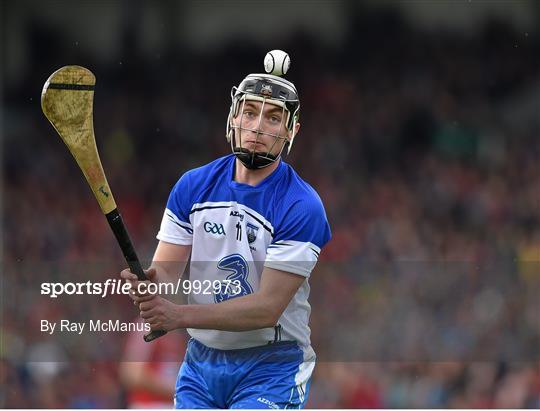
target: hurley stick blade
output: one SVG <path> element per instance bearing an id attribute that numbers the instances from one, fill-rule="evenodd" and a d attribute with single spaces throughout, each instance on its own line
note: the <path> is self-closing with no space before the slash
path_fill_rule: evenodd
<path id="1" fill-rule="evenodd" d="M 53 73 L 46 82 L 43 88 L 41 99 L 42 110 L 47 118 L 52 124 L 72 154 L 86 178 L 117 240 L 131 271 L 142 281 L 147 280 L 128 233 L 114 200 L 105 176 L 98 153 L 93 128 L 93 100 L 95 81 L 95 76 L 88 70 L 79 66 L 66 66 Z M 164 330 L 154 330 L 144 337 L 147 342 L 166 334 Z"/>
<path id="2" fill-rule="evenodd" d="M 86 178 L 104 214 L 108 213 L 116 208 L 115 202 L 105 176 L 98 153 L 95 140 L 93 125 L 93 101 L 95 81 L 95 76 L 88 69 L 78 66 L 66 66 L 54 72 L 48 79 L 43 87 L 41 99 L 42 111 L 54 127 L 72 154 Z"/>

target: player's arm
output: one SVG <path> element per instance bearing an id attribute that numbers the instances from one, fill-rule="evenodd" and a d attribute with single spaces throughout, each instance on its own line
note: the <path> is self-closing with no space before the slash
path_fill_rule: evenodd
<path id="1" fill-rule="evenodd" d="M 161 241 L 160 240 L 154 254 L 151 266 L 149 268 L 156 270 L 156 276 L 159 282 L 175 282 L 184 272 L 191 253 L 191 245 L 179 245 Z"/>
<path id="2" fill-rule="evenodd" d="M 231 299 L 218 304 L 190 305 L 177 305 L 161 298 L 140 302 L 141 317 L 151 324 L 152 329 L 164 329 L 169 330 L 180 328 L 214 329 L 228 331 L 245 331 L 275 326 L 283 312 L 299 288 L 305 280 L 303 276 L 265 267 L 263 271 L 259 290 L 255 293 Z"/>
<path id="3" fill-rule="evenodd" d="M 265 267 L 263 271 L 259 290 L 255 293 L 231 299 L 218 304 L 181 306 L 179 310 L 179 327 L 183 327 L 232 331 L 243 331 L 275 326 L 284 311 L 304 281 L 305 277 L 287 272 Z"/>

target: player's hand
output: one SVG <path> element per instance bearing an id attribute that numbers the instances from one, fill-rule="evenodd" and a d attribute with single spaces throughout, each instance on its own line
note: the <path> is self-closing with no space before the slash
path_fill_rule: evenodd
<path id="1" fill-rule="evenodd" d="M 145 322 L 150 324 L 152 330 L 161 330 L 170 331 L 179 328 L 181 309 L 182 306 L 173 303 L 166 299 L 156 295 L 155 298 L 139 303 L 140 315 L 145 321 Z"/>
<path id="2" fill-rule="evenodd" d="M 146 277 L 147 275 L 148 280 L 144 281 L 139 281 L 137 276 L 131 272 L 129 268 L 124 270 L 120 273 L 120 277 L 124 279 L 127 283 L 131 284 L 130 298 L 132 299 L 135 305 L 137 305 L 144 301 L 148 301 L 154 298 L 156 294 L 153 294 L 146 292 L 148 284 L 152 282 L 157 283 L 157 273 L 155 269 L 151 268 L 147 270 L 144 270 Z M 145 282 L 146 286 L 140 286 L 140 284 Z"/>

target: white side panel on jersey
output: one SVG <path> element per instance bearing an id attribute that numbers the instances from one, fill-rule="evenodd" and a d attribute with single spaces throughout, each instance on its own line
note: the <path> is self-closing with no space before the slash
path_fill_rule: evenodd
<path id="1" fill-rule="evenodd" d="M 276 269 L 308 277 L 316 264 L 320 253 L 320 248 L 310 242 L 288 241 L 279 241 L 270 245 L 267 250 L 265 266 Z"/>
<path id="2" fill-rule="evenodd" d="M 169 243 L 181 245 L 191 245 L 193 240 L 193 230 L 191 224 L 181 221 L 170 209 L 165 209 L 161 224 L 160 229 L 156 238 Z"/>

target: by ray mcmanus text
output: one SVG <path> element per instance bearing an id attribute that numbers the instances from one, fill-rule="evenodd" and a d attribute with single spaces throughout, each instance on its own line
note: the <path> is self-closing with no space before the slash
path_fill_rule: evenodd
<path id="1" fill-rule="evenodd" d="M 50 321 L 42 319 L 40 325 L 40 332 L 51 335 L 56 332 L 67 333 L 75 333 L 81 335 L 84 331 L 93 332 L 143 332 L 141 331 L 150 332 L 151 330 L 150 324 L 139 322 L 123 322 L 119 320 L 89 320 L 88 322 L 82 321 L 77 322 L 64 319 L 57 321 Z"/>

